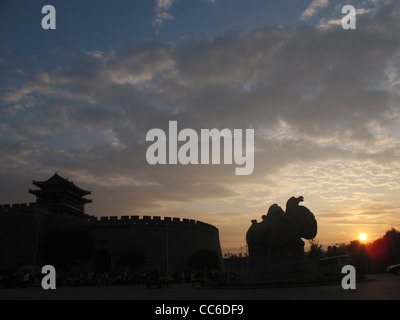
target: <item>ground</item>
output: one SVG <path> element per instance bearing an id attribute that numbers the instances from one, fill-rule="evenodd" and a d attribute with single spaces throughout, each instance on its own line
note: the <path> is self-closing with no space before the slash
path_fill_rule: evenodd
<path id="1" fill-rule="evenodd" d="M 237 301 L 244 300 L 340 300 L 400 300 L 400 276 L 388 274 L 382 274 L 378 275 L 367 275 L 366 281 L 358 282 L 355 290 L 344 290 L 340 283 L 329 285 L 303 287 L 305 286 L 293 287 L 256 288 L 248 289 L 217 289 L 193 288 L 191 283 L 185 284 L 172 284 L 168 287 L 146 289 L 145 286 L 110 286 L 88 287 L 70 287 L 58 288 L 54 290 L 44 290 L 40 287 L 19 289 L 0 289 L 0 300 L 78 300 L 82 299 L 97 300 L 214 300 L 233 300 Z"/>

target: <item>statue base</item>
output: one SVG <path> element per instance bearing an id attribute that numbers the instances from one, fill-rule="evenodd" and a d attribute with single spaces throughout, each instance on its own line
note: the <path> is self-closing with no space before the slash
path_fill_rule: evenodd
<path id="1" fill-rule="evenodd" d="M 287 281 L 290 282 L 296 281 L 301 282 L 313 282 L 323 279 L 322 275 L 315 261 L 305 258 L 297 260 L 289 261 L 282 261 L 246 270 L 246 271 L 242 276 L 241 282 L 247 284 L 262 284 L 268 282 L 272 282 L 276 280 L 283 282 Z"/>

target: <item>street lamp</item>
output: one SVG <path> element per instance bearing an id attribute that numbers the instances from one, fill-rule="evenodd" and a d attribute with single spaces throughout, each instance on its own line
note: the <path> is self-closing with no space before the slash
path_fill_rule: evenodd
<path id="1" fill-rule="evenodd" d="M 166 222 L 166 278 L 168 278 L 169 272 L 169 248 L 168 237 L 169 239 L 168 234 L 168 225 Z"/>

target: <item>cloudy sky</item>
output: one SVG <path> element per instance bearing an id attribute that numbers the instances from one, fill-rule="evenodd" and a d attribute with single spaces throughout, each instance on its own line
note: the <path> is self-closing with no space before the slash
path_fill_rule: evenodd
<path id="1" fill-rule="evenodd" d="M 149 215 L 183 217 L 207 222 L 219 228 L 223 251 L 240 251 L 251 219 L 259 219 L 276 202 L 284 207 L 288 197 L 303 195 L 307 206 L 315 215 L 319 224 L 317 239 L 323 246 L 357 239 L 360 232 L 365 232 L 372 241 L 392 227 L 400 228 L 400 125 L 400 7 L 397 1 L 383 0 L 346 1 L 338 0 L 111 0 L 58 1 L 5 0 L 0 3 L 0 203 L 29 202 L 35 198 L 27 193 L 33 180 L 45 180 L 56 172 L 92 192 L 93 204 L 87 205 L 87 213 L 97 215 Z M 149 165 L 146 160 L 146 134 L 152 127 L 167 130 L 170 119 L 178 121 L 178 129 L 255 129 L 255 165 L 253 173 L 247 176 L 235 176 L 234 165 Z M 342 7 L 351 3 L 357 10 L 356 30 L 345 30 L 341 27 Z M 56 30 L 42 30 L 42 6 L 52 4 L 56 10 Z"/>

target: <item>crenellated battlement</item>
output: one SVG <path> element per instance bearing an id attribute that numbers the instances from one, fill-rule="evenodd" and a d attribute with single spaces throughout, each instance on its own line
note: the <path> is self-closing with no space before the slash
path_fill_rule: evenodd
<path id="1" fill-rule="evenodd" d="M 213 233 L 217 235 L 220 233 L 215 226 L 197 220 L 175 217 L 147 216 L 139 216 L 133 215 L 131 216 L 125 215 L 123 216 L 103 216 L 99 217 L 93 216 L 88 217 L 87 221 L 90 225 L 102 227 L 125 226 L 133 225 L 142 226 L 155 226 L 166 227 L 166 225 L 173 227 L 199 229 Z M 0 205 L 0 214 L 4 214 L 16 212 L 24 212 L 37 210 L 44 207 L 35 202 L 30 203 L 25 203 L 3 204 Z M 74 221 L 77 223 L 82 222 L 82 218 Z"/>
<path id="2" fill-rule="evenodd" d="M 38 204 L 35 202 L 31 202 L 33 203 L 23 203 L 5 204 L 0 204 L 0 210 L 13 209 L 17 208 L 34 207 L 38 207 Z"/>
<path id="3" fill-rule="evenodd" d="M 5 214 L 15 212 L 24 212 L 36 210 L 39 208 L 42 208 L 35 202 L 31 202 L 33 203 L 24 203 L 4 204 L 0 204 L 0 214 Z"/>
<path id="4" fill-rule="evenodd" d="M 203 222 L 191 219 L 172 217 L 148 216 L 126 216 L 103 216 L 101 217 L 91 216 L 88 220 L 89 223 L 95 226 L 101 226 L 108 227 L 136 225 L 139 226 L 167 227 L 180 228 L 189 228 L 200 229 L 204 231 L 208 231 L 218 235 L 219 233 L 218 229 L 214 226 Z"/>

